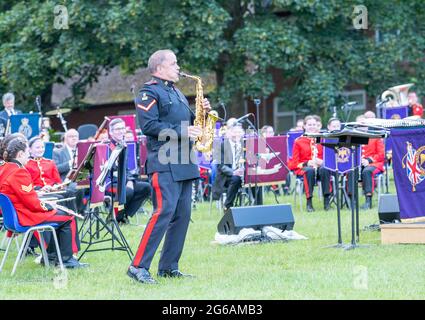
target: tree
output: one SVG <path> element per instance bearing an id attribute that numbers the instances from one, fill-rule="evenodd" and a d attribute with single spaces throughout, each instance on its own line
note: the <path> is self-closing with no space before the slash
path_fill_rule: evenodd
<path id="1" fill-rule="evenodd" d="M 356 15 L 354 8 L 359 2 L 352 0 L 256 0 L 178 0 L 79 1 L 64 1 L 69 14 L 69 29 L 59 30 L 53 28 L 54 1 L 16 1 L 2 7 L 7 10 L 0 15 L 0 49 L 2 86 L 20 93 L 22 99 L 29 101 L 41 91 L 48 98 L 53 83 L 72 77 L 79 79 L 73 90 L 76 101 L 81 99 L 88 84 L 95 80 L 100 71 L 119 65 L 123 71 L 128 73 L 145 66 L 151 53 L 158 49 L 169 48 L 176 52 L 183 69 L 198 74 L 213 71 L 216 75 L 218 87 L 211 97 L 213 101 L 230 102 L 229 114 L 237 114 L 243 98 L 268 96 L 276 90 L 270 70 L 279 70 L 284 78 L 293 80 L 294 86 L 283 90 L 281 94 L 290 106 L 325 115 L 330 106 L 341 103 L 341 92 L 352 84 L 365 88 L 369 96 L 376 96 L 390 86 L 415 81 L 417 93 L 424 92 L 425 69 L 424 60 L 425 9 L 421 0 L 402 1 L 398 0 L 379 1 L 363 0 L 368 14 L 368 29 L 355 29 L 352 22 Z"/>

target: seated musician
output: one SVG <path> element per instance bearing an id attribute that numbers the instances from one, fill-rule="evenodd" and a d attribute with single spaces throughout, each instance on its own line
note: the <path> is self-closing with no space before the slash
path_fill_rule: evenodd
<path id="1" fill-rule="evenodd" d="M 225 138 L 218 148 L 215 148 L 213 158 L 217 165 L 217 173 L 212 188 L 212 200 L 219 200 L 222 193 L 226 193 L 226 199 L 224 205 L 224 210 L 226 211 L 233 206 L 239 189 L 242 184 L 242 178 L 244 174 L 244 169 L 241 160 L 243 160 L 243 145 L 242 140 L 244 133 L 242 126 L 236 123 L 236 118 L 230 118 L 226 124 L 227 129 L 225 134 Z"/>
<path id="2" fill-rule="evenodd" d="M 67 175 L 76 164 L 77 158 L 77 144 L 79 140 L 79 134 L 77 130 L 73 129 L 69 129 L 69 130 L 65 132 L 64 138 L 64 142 L 63 147 L 59 149 L 55 149 L 53 153 L 53 160 L 56 164 L 62 181 L 64 181 Z"/>
<path id="3" fill-rule="evenodd" d="M 409 107 L 408 111 L 409 111 L 408 115 L 411 116 L 417 116 L 421 118 L 423 117 L 423 107 L 419 102 L 418 96 L 417 96 L 416 92 L 409 92 L 408 97 Z"/>
<path id="4" fill-rule="evenodd" d="M 363 192 L 365 196 L 365 203 L 361 207 L 361 209 L 366 210 L 372 208 L 372 198 L 375 185 L 374 177 L 378 174 L 384 172 L 385 150 L 383 140 L 378 138 L 379 139 L 369 139 L 368 144 L 366 145 L 362 145 L 361 154 L 361 172 L 362 184 Z M 352 173 L 349 174 L 348 192 L 351 193 L 353 180 Z M 364 115 L 361 115 L 356 118 L 356 122 L 361 122 L 365 119 Z"/>
<path id="5" fill-rule="evenodd" d="M 79 213 L 83 213 L 84 209 L 84 205 L 83 201 L 84 193 L 82 189 L 77 189 L 76 183 L 71 183 L 64 186 L 61 180 L 58 169 L 54 161 L 43 157 L 45 149 L 44 143 L 40 137 L 35 137 L 29 140 L 30 158 L 25 166 L 32 178 L 34 189 L 53 194 L 56 197 L 60 199 L 76 197 L 76 199 L 68 202 L 64 202 L 61 204 Z"/>
<path id="6" fill-rule="evenodd" d="M 330 171 L 323 167 L 323 150 L 322 145 L 316 143 L 316 139 L 304 136 L 300 136 L 295 140 L 293 148 L 292 158 L 289 164 L 289 168 L 298 176 L 304 178 L 304 188 L 307 200 L 307 211 L 311 212 L 315 211 L 312 203 L 313 191 L 317 176 L 320 178 L 324 195 L 324 206 L 325 210 L 329 210 L 330 194 Z M 310 115 L 304 118 L 304 129 L 306 133 L 317 133 L 319 129 L 317 122 L 313 116 Z"/>
<path id="7" fill-rule="evenodd" d="M 65 268 L 78 268 L 88 266 L 80 262 L 72 256 L 78 253 L 79 247 L 79 242 L 76 222 L 75 217 L 55 208 L 56 204 L 53 202 L 44 202 L 38 198 L 37 194 L 34 190 L 31 176 L 24 167 L 27 163 L 29 158 L 29 149 L 27 141 L 19 137 L 9 141 L 4 147 L 3 157 L 4 161 L 0 161 L 0 192 L 8 196 L 16 209 L 18 219 L 21 225 L 26 226 L 34 226 L 43 223 L 54 223 L 58 226 L 55 227 L 58 239 L 61 255 Z M 53 264 L 57 264 L 56 248 L 52 237 L 46 237 L 47 247 L 49 258 Z"/>
<path id="8" fill-rule="evenodd" d="M 144 200 L 151 196 L 151 187 L 149 183 L 142 180 L 137 173 L 130 172 L 126 170 L 126 202 L 124 208 L 116 217 L 118 222 L 127 223 L 128 221 L 128 217 L 133 217 L 141 206 Z M 119 142 L 125 142 L 126 129 L 125 122 L 120 118 L 115 118 L 109 122 L 109 132 L 111 139 L 109 146 L 112 151 Z M 114 175 L 113 188 L 111 191 L 116 187 L 118 179 Z"/>

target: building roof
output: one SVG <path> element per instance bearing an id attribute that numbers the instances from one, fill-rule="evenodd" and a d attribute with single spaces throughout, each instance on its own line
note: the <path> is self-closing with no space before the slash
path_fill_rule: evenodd
<path id="1" fill-rule="evenodd" d="M 133 75 L 125 75 L 121 74 L 119 67 L 115 67 L 108 72 L 104 72 L 98 77 L 98 81 L 94 83 L 87 89 L 85 98 L 81 101 L 86 104 L 91 105 L 100 105 L 133 102 L 133 96 L 130 90 L 133 84 L 137 92 L 142 87 L 144 83 L 150 80 L 151 76 L 146 68 L 138 69 Z M 66 80 L 65 84 L 53 84 L 52 101 L 52 105 L 61 105 L 65 99 L 71 97 L 71 90 L 72 84 L 77 80 L 74 78 Z M 196 96 L 195 81 L 189 79 L 181 79 L 176 86 L 187 96 Z M 200 75 L 203 80 L 203 90 L 205 95 L 215 89 L 216 85 L 216 81 L 215 74 Z"/>

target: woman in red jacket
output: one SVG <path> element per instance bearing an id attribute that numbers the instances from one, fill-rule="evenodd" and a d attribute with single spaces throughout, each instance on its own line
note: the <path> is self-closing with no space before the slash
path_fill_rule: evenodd
<path id="1" fill-rule="evenodd" d="M 73 257 L 73 253 L 78 252 L 79 245 L 76 222 L 74 217 L 68 215 L 64 212 L 55 209 L 54 203 L 44 202 L 38 198 L 37 193 L 34 191 L 31 176 L 24 167 L 29 158 L 29 148 L 27 142 L 21 138 L 12 139 L 7 145 L 3 146 L 3 159 L 0 163 L 0 192 L 8 196 L 15 207 L 20 224 L 24 226 L 31 226 L 43 223 L 57 223 L 56 230 L 64 266 L 68 268 L 76 268 L 85 266 Z M 57 258 L 55 253 L 54 242 L 49 240 L 48 248 L 49 258 L 56 262 Z"/>

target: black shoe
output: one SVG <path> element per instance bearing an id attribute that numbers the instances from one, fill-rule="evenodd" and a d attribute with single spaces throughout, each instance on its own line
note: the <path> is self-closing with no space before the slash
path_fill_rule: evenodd
<path id="1" fill-rule="evenodd" d="M 181 272 L 178 270 L 159 270 L 157 275 L 159 276 L 157 277 L 161 277 L 168 278 L 166 277 L 175 278 L 193 278 L 194 276 L 189 274 L 185 274 Z"/>
<path id="2" fill-rule="evenodd" d="M 372 197 L 370 196 L 366 196 L 366 203 L 365 201 L 364 205 L 362 205 L 361 209 L 364 210 L 368 210 L 372 208 Z"/>
<path id="3" fill-rule="evenodd" d="M 324 209 L 325 211 L 329 211 L 331 207 L 330 202 L 331 198 L 329 194 L 328 196 L 325 196 L 324 199 Z"/>
<path id="4" fill-rule="evenodd" d="M 83 268 L 88 267 L 90 265 L 88 263 L 84 263 L 80 262 L 76 259 L 73 257 L 72 257 L 65 262 L 63 262 L 64 267 L 68 269 L 72 269 Z M 59 264 L 57 263 L 56 265 L 58 266 Z"/>
<path id="5" fill-rule="evenodd" d="M 25 256 L 29 256 L 38 257 L 38 254 L 36 253 L 34 248 L 30 247 L 28 247 L 26 252 L 25 255 Z"/>
<path id="6" fill-rule="evenodd" d="M 308 198 L 310 199 L 307 199 L 307 212 L 314 212 L 315 210 L 312 205 L 312 198 Z"/>
<path id="7" fill-rule="evenodd" d="M 127 272 L 127 275 L 133 279 L 139 282 L 149 284 L 155 284 L 157 283 L 155 279 L 153 279 L 148 270 L 147 270 L 143 268 L 139 268 L 132 266 L 130 266 Z"/>

